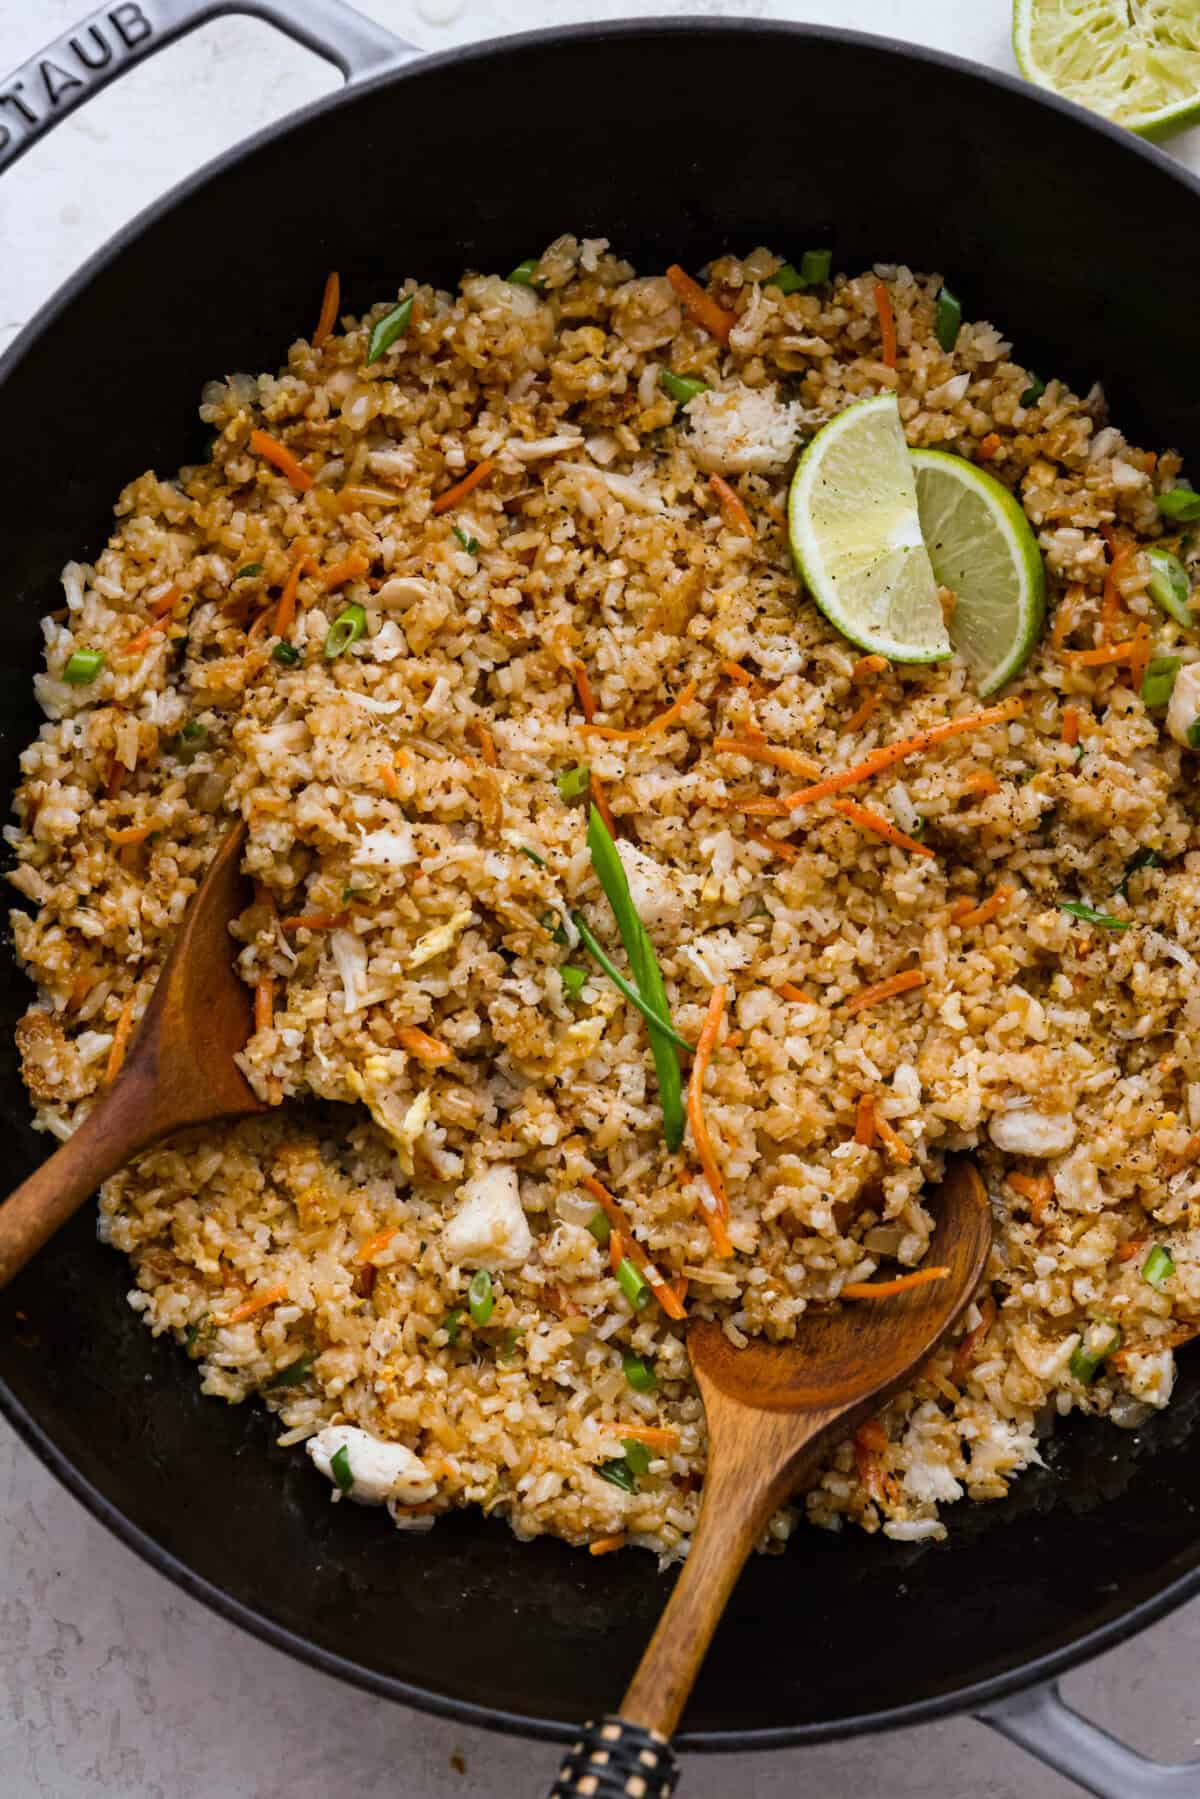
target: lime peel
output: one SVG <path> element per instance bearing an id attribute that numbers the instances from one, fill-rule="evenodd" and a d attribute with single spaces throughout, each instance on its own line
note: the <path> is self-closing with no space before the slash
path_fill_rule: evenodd
<path id="1" fill-rule="evenodd" d="M 1200 11 L 1193 0 L 1013 0 L 1013 51 L 1022 73 L 1033 82 L 1148 137 L 1163 136 L 1200 118 Z"/>

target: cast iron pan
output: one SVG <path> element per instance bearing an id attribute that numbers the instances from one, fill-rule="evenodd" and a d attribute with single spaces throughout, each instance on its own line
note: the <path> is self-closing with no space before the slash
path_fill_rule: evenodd
<path id="1" fill-rule="evenodd" d="M 647 270 L 768 242 L 785 252 L 832 242 L 839 269 L 890 258 L 944 271 L 971 315 L 995 317 L 1033 368 L 1107 386 L 1114 415 L 1138 441 L 1200 454 L 1194 311 L 1200 287 L 1200 187 L 1157 151 L 1012 81 L 925 51 L 824 29 L 697 21 L 594 27 L 475 46 L 365 78 L 216 163 L 139 219 L 63 290 L 0 364 L 0 473 L 6 602 L 0 615 L 0 791 L 14 786 L 17 754 L 39 725 L 29 685 L 63 562 L 101 547 L 119 487 L 149 464 L 166 474 L 201 452 L 196 397 L 210 375 L 276 366 L 311 317 L 327 269 L 341 269 L 345 305 L 358 310 L 410 273 L 452 284 L 463 267 L 507 268 L 564 230 L 606 236 Z M 128 1264 L 100 1245 L 82 1214 L 0 1300 L 0 1371 L 6 1415 L 85 1504 L 158 1568 L 265 1639 L 373 1690 L 473 1721 L 555 1738 L 621 1691 L 660 1610 L 667 1583 L 643 1553 L 596 1562 L 550 1539 L 520 1546 L 502 1524 L 462 1513 L 417 1539 L 396 1533 L 380 1512 L 334 1507 L 301 1453 L 278 1451 L 262 1414 L 198 1396 L 194 1372 L 174 1346 L 152 1340 L 127 1305 Z M 1200 1400 L 1194 1361 L 1170 1410 L 1139 1432 L 1068 1423 L 1003 1504 L 950 1511 L 951 1544 L 924 1548 L 802 1529 L 782 1559 L 755 1559 L 733 1600 L 687 1715 L 684 1746 L 762 1748 L 911 1722 L 996 1699 L 1123 1638 L 1200 1586 L 1200 1454 L 1189 1434 Z M 11 1042 L 29 988 L 8 955 L 0 963 L 0 1109 L 8 1150 L 3 1183 L 16 1184 L 41 1156 Z M 293 1 L 278 21 L 356 74 L 407 52 L 329 0 Z M 118 53 L 104 76 L 217 6 L 149 1 L 115 10 L 151 28 L 121 48 L 108 11 L 97 15 Z M 2 105 L 10 158 L 35 131 Z M 45 78 L 30 64 L 22 93 L 46 112 Z M 55 66 L 79 69 L 65 40 Z"/>

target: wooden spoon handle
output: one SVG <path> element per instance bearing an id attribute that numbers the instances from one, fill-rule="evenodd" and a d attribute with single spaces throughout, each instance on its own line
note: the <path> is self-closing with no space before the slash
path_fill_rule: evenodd
<path id="1" fill-rule="evenodd" d="M 160 1131 L 140 1082 L 125 1076 L 103 1095 L 73 1135 L 0 1205 L 0 1289 L 10 1281 L 99 1185 Z"/>

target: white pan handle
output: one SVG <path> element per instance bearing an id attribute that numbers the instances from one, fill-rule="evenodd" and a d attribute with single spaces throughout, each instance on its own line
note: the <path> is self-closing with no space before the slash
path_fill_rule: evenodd
<path id="1" fill-rule="evenodd" d="M 259 17 L 331 62 L 352 82 L 416 55 L 414 48 L 339 0 L 111 0 L 0 82 L 0 173 L 82 103 L 137 63 L 203 23 L 233 13 Z"/>
<path id="2" fill-rule="evenodd" d="M 1170 1765 L 1144 1757 L 1077 1712 L 1064 1701 L 1057 1682 L 1052 1681 L 1009 1697 L 981 1709 L 975 1716 L 1046 1764 L 1072 1780 L 1097 1799 L 1196 1799 L 1200 1792 L 1200 1760 Z"/>

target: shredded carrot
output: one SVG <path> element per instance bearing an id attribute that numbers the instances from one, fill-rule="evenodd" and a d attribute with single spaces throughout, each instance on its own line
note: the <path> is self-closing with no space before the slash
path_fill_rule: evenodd
<path id="1" fill-rule="evenodd" d="M 736 684 L 742 687 L 753 697 L 760 697 L 766 690 L 762 682 L 737 662 L 729 659 L 724 659 L 719 664 L 719 671 Z"/>
<path id="2" fill-rule="evenodd" d="M 1076 621 L 1076 604 L 1079 592 L 1078 588 L 1069 588 L 1056 608 L 1051 634 L 1051 641 L 1055 648 L 1062 649 Z"/>
<path id="3" fill-rule="evenodd" d="M 152 818 L 141 824 L 120 828 L 106 827 L 106 835 L 115 846 L 124 846 L 140 844 L 153 834 L 166 828 L 165 821 L 158 818 Z"/>
<path id="4" fill-rule="evenodd" d="M 114 757 L 107 780 L 105 791 L 105 797 L 111 800 L 118 797 L 128 777 L 129 771 L 121 760 Z"/>
<path id="5" fill-rule="evenodd" d="M 987 797 L 1000 791 L 1000 783 L 989 770 L 972 771 L 966 778 L 964 784 L 965 789 L 982 797 Z"/>
<path id="6" fill-rule="evenodd" d="M 722 1047 L 728 1050 L 733 1051 L 740 1047 L 743 1041 L 743 1032 L 739 1030 L 728 1032 Z"/>
<path id="7" fill-rule="evenodd" d="M 451 1060 L 454 1052 L 446 1045 L 420 1028 L 412 1025 L 397 1027 L 395 1035 L 400 1046 L 419 1060 L 430 1065 L 439 1065 Z"/>
<path id="8" fill-rule="evenodd" d="M 781 997 L 796 1003 L 815 1003 L 811 995 L 794 983 L 785 981 L 780 983 L 775 990 Z"/>
<path id="9" fill-rule="evenodd" d="M 990 432 L 981 439 L 978 446 L 978 453 L 980 460 L 989 461 L 995 457 L 1002 445 L 1002 440 L 998 433 Z"/>
<path id="10" fill-rule="evenodd" d="M 1062 651 L 1063 660 L 1081 667 L 1096 667 L 1132 661 L 1140 652 L 1140 645 L 1135 637 L 1118 643 L 1109 643 L 1087 650 Z"/>
<path id="11" fill-rule="evenodd" d="M 340 278 L 337 271 L 331 271 L 326 280 L 318 319 L 311 341 L 314 348 L 321 348 L 329 337 L 337 320 L 340 303 Z"/>
<path id="12" fill-rule="evenodd" d="M 379 770 L 380 781 L 389 797 L 396 798 L 399 793 L 399 783 L 393 766 L 388 763 L 383 763 Z"/>
<path id="13" fill-rule="evenodd" d="M 891 1297 L 917 1287 L 945 1277 L 952 1271 L 947 1265 L 918 1270 L 884 1282 L 856 1282 L 847 1284 L 841 1289 L 839 1297 L 846 1299 L 875 1299 Z"/>
<path id="14" fill-rule="evenodd" d="M 868 1497 L 881 1507 L 892 1500 L 891 1485 L 879 1459 L 890 1443 L 886 1431 L 877 1419 L 869 1419 L 855 1431 L 853 1441 L 856 1471 Z"/>
<path id="15" fill-rule="evenodd" d="M 702 1169 L 721 1217 L 726 1219 L 729 1214 L 728 1201 L 704 1115 L 703 1104 L 703 1082 L 712 1051 L 716 1043 L 724 1012 L 727 989 L 721 982 L 713 990 L 695 1051 L 688 1085 L 686 1105 L 688 1119 Z"/>
<path id="16" fill-rule="evenodd" d="M 131 656 L 141 654 L 156 638 L 168 629 L 170 622 L 169 616 L 162 616 L 154 620 L 126 642 L 121 651 L 121 656 Z"/>
<path id="17" fill-rule="evenodd" d="M 755 537 L 755 528 L 749 513 L 737 492 L 721 475 L 715 473 L 710 476 L 710 485 L 730 523 L 744 535 L 751 538 Z"/>
<path id="18" fill-rule="evenodd" d="M 718 737 L 713 740 L 712 749 L 714 753 L 736 755 L 750 761 L 777 768 L 797 776 L 810 778 L 819 771 L 819 765 L 811 758 L 797 751 L 774 746 L 753 738 Z"/>
<path id="19" fill-rule="evenodd" d="M 250 449 L 278 469 L 286 478 L 295 491 L 303 493 L 313 486 L 314 478 L 288 447 L 267 432 L 257 429 L 251 431 L 249 441 Z"/>
<path id="20" fill-rule="evenodd" d="M 1011 720 L 1024 710 L 1025 701 L 1017 695 L 998 705 L 970 715 L 945 721 L 878 749 L 857 765 L 832 775 L 810 787 L 787 796 L 784 803 L 788 810 L 813 801 L 829 797 L 951 737 Z"/>
<path id="21" fill-rule="evenodd" d="M 594 1556 L 602 1556 L 622 1549 L 627 1541 L 627 1534 L 623 1531 L 619 1531 L 613 1534 L 593 1540 L 589 1545 L 589 1555 Z"/>
<path id="22" fill-rule="evenodd" d="M 367 573 L 370 566 L 369 559 L 361 552 L 356 550 L 350 552 L 346 557 L 326 568 L 320 575 L 321 584 L 327 591 Z"/>
<path id="23" fill-rule="evenodd" d="M 320 911 L 292 916 L 281 920 L 281 928 L 285 934 L 291 935 L 301 930 L 320 931 L 344 927 L 349 915 L 346 910 L 336 912 Z"/>
<path id="24" fill-rule="evenodd" d="M 287 1282 L 281 1282 L 274 1286 L 252 1295 L 219 1321 L 222 1326 L 227 1326 L 241 1322 L 277 1304 L 287 1296 Z"/>
<path id="25" fill-rule="evenodd" d="M 1038 1225 L 1042 1223 L 1045 1211 L 1054 1194 L 1053 1179 L 1048 1173 L 1029 1175 L 1018 1172 L 1009 1172 L 1005 1177 L 1008 1185 L 1028 1202 L 1033 1222 Z"/>
<path id="26" fill-rule="evenodd" d="M 357 1249 L 355 1259 L 358 1264 L 365 1265 L 373 1263 L 375 1257 L 382 1252 L 397 1234 L 397 1227 L 383 1229 L 364 1240 Z"/>
<path id="27" fill-rule="evenodd" d="M 734 1254 L 734 1247 L 726 1229 L 725 1223 L 719 1212 L 711 1211 L 701 1202 L 698 1207 L 699 1212 L 710 1233 L 715 1252 L 719 1258 L 727 1259 Z"/>
<path id="28" fill-rule="evenodd" d="M 181 590 L 176 586 L 171 586 L 150 607 L 151 617 L 156 620 L 161 619 L 175 607 L 182 597 Z"/>
<path id="29" fill-rule="evenodd" d="M 682 1302 L 672 1286 L 666 1282 L 634 1237 L 618 1201 L 593 1176 L 585 1176 L 581 1183 L 597 1200 L 613 1227 L 621 1232 L 626 1247 L 625 1252 L 634 1262 L 665 1312 L 674 1320 L 682 1320 L 686 1315 Z"/>
<path id="30" fill-rule="evenodd" d="M 253 643 L 258 637 L 269 629 L 275 615 L 275 606 L 267 606 L 254 619 L 247 632 L 247 645 Z"/>
<path id="31" fill-rule="evenodd" d="M 495 466 L 493 458 L 485 458 L 457 483 L 440 494 L 433 502 L 432 511 L 434 515 L 443 513 L 456 505 L 489 477 Z"/>
<path id="32" fill-rule="evenodd" d="M 644 725 L 633 729 L 620 729 L 589 724 L 586 728 L 598 736 L 610 741 L 632 742 L 658 736 L 667 731 L 696 696 L 698 683 L 691 681 L 685 685 L 671 706 Z"/>
<path id="33" fill-rule="evenodd" d="M 892 845 L 918 856 L 930 858 L 935 854 L 930 848 L 897 828 L 884 816 L 845 798 L 839 798 L 832 801 L 833 808 L 858 827 L 879 836 Z"/>
<path id="34" fill-rule="evenodd" d="M 927 978 L 922 969 L 914 967 L 897 973 L 879 982 L 861 989 L 844 1003 L 843 1009 L 847 1014 L 854 1013 L 887 999 L 914 989 L 924 984 Z"/>
<path id="35" fill-rule="evenodd" d="M 870 691 L 865 695 L 851 715 L 846 720 L 842 730 L 846 733 L 852 733 L 860 730 L 879 708 L 882 702 L 882 695 L 877 691 Z"/>
<path id="36" fill-rule="evenodd" d="M 1200 1132 L 1191 1137 L 1179 1151 L 1174 1153 L 1169 1159 L 1168 1168 L 1171 1174 L 1177 1173 L 1200 1158 Z"/>
<path id="37" fill-rule="evenodd" d="M 877 1417 L 865 1421 L 854 1433 L 855 1441 L 874 1453 L 881 1453 L 889 1447 L 889 1440 L 886 1429 Z"/>
<path id="38" fill-rule="evenodd" d="M 913 1152 L 910 1145 L 898 1134 L 888 1120 L 881 1114 L 876 1114 L 875 1124 L 880 1137 L 895 1159 L 906 1165 L 913 1161 Z"/>
<path id="39" fill-rule="evenodd" d="M 687 1296 L 690 1284 L 687 1276 L 680 1276 L 671 1284 L 672 1290 L 678 1302 L 682 1306 Z"/>
<path id="40" fill-rule="evenodd" d="M 624 1258 L 624 1237 L 621 1231 L 615 1229 L 610 1232 L 608 1247 L 610 1270 L 615 1274 Z"/>
<path id="41" fill-rule="evenodd" d="M 488 728 L 480 721 L 473 721 L 469 728 L 478 741 L 483 762 L 489 767 L 494 768 L 498 766 L 498 758 L 494 740 Z"/>
<path id="42" fill-rule="evenodd" d="M 854 1139 L 859 1144 L 871 1148 L 875 1143 L 876 1127 L 874 1099 L 870 1094 L 864 1093 L 857 1103 Z"/>
<path id="43" fill-rule="evenodd" d="M 776 838 L 752 826 L 748 826 L 745 833 L 748 838 L 786 862 L 795 861 L 800 853 L 799 847 L 785 840 Z"/>
<path id="44" fill-rule="evenodd" d="M 667 268 L 666 277 L 693 321 L 722 343 L 727 343 L 736 320 L 736 315 L 724 308 L 680 266 L 676 264 Z"/>
<path id="45" fill-rule="evenodd" d="M 1127 542 L 1121 542 L 1111 526 L 1103 524 L 1100 528 L 1109 552 L 1105 574 L 1100 617 L 1101 642 L 1106 644 L 1112 641 L 1116 624 L 1123 607 L 1123 598 L 1119 584 L 1119 576 L 1132 551 L 1132 545 Z"/>
<path id="46" fill-rule="evenodd" d="M 116 1025 L 105 1070 L 105 1083 L 110 1084 L 115 1080 L 123 1065 L 133 1023 L 134 996 L 130 995 L 123 1006 Z"/>
<path id="47" fill-rule="evenodd" d="M 311 572 L 314 566 L 305 546 L 298 545 L 293 552 L 291 565 L 279 600 L 275 622 L 275 634 L 282 638 L 287 638 L 296 616 L 299 583 L 305 571 Z"/>
<path id="48" fill-rule="evenodd" d="M 887 658 L 879 654 L 870 654 L 860 657 L 854 664 L 851 671 L 851 680 L 858 684 L 878 673 L 882 673 L 890 666 Z"/>
<path id="49" fill-rule="evenodd" d="M 580 661 L 573 664 L 572 677 L 583 714 L 586 722 L 591 723 L 595 716 L 597 706 L 586 668 Z"/>
<path id="50" fill-rule="evenodd" d="M 631 1438 L 650 1446 L 669 1450 L 677 1447 L 679 1440 L 679 1431 L 669 1427 L 659 1427 L 626 1423 L 619 1420 L 611 1420 L 604 1425 L 606 1431 L 624 1438 Z"/>
<path id="51" fill-rule="evenodd" d="M 966 1334 L 955 1349 L 952 1364 L 952 1374 L 955 1379 L 961 1379 L 973 1361 L 976 1349 L 982 1344 L 995 1322 L 997 1315 L 997 1305 L 990 1293 L 980 1304 L 981 1319 L 979 1324 Z"/>
<path id="52" fill-rule="evenodd" d="M 1150 660 L 1151 646 L 1149 628 L 1145 621 L 1139 621 L 1135 629 L 1133 651 L 1130 657 L 1130 684 L 1135 693 L 1140 694 Z"/>
<path id="53" fill-rule="evenodd" d="M 66 1011 L 70 1014 L 76 1013 L 80 1008 L 94 984 L 93 976 L 85 970 L 76 975 L 73 981 L 66 1004 Z"/>
<path id="54" fill-rule="evenodd" d="M 1128 1241 L 1121 1245 L 1117 1251 L 1117 1261 L 1125 1263 L 1133 1259 L 1143 1250 L 1147 1248 L 1152 1239 L 1146 1238 L 1139 1238 Z"/>
<path id="55" fill-rule="evenodd" d="M 968 896 L 963 896 L 953 901 L 948 910 L 948 915 L 951 922 L 961 922 L 964 917 L 976 909 L 976 901 Z"/>
<path id="56" fill-rule="evenodd" d="M 589 777 L 589 787 L 590 797 L 611 837 L 616 838 L 617 832 L 615 822 L 607 800 L 605 789 L 600 779 L 593 770 Z"/>
<path id="57" fill-rule="evenodd" d="M 256 1032 L 270 1030 L 273 1020 L 274 984 L 270 977 L 262 977 L 256 984 L 254 991 L 254 1024 Z"/>
<path id="58" fill-rule="evenodd" d="M 882 349 L 882 359 L 886 367 L 894 369 L 897 364 L 897 338 L 894 312 L 890 295 L 886 286 L 881 280 L 874 285 L 874 296 L 880 329 Z"/>
<path id="59" fill-rule="evenodd" d="M 1002 883 L 989 898 L 961 915 L 958 921 L 962 926 L 973 926 L 988 923 L 1005 911 L 1016 890 Z"/>

